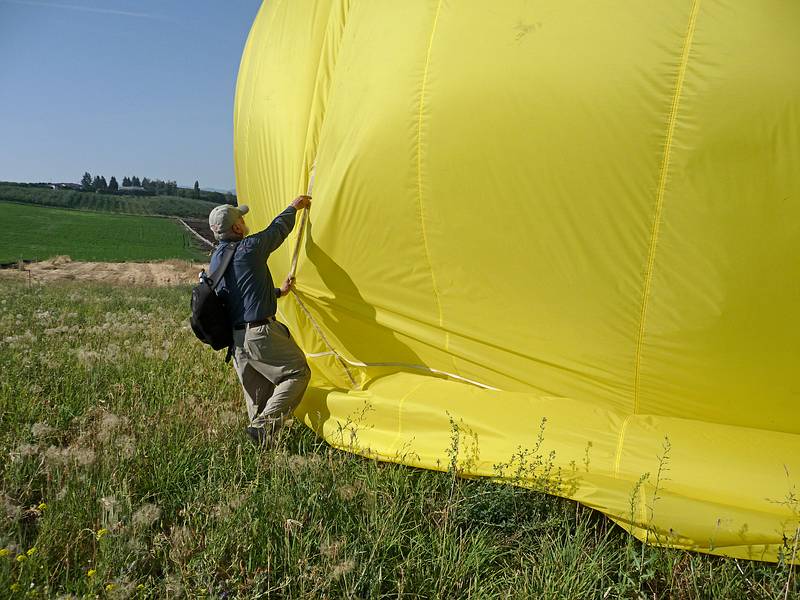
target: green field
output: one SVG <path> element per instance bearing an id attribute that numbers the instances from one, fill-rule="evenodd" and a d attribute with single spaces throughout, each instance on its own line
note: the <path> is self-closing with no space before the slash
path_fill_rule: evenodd
<path id="1" fill-rule="evenodd" d="M 157 215 L 207 219 L 209 213 L 216 203 L 205 200 L 174 196 L 148 196 L 138 197 L 66 190 L 55 190 L 47 188 L 15 185 L 10 183 L 0 183 L 0 201 L 7 201 L 46 206 L 84 210 L 142 215 Z"/>
<path id="2" fill-rule="evenodd" d="M 733 560 L 641 545 L 604 517 L 573 502 L 515 487 L 378 462 L 331 449 L 304 426 L 295 423 L 273 449 L 258 451 L 246 440 L 244 406 L 233 369 L 194 339 L 187 325 L 189 288 L 135 289 L 69 283 L 39 287 L 8 279 L 0 289 L 0 486 L 0 598 L 448 598 L 595 599 L 614 598 L 798 598 L 800 587 L 788 566 Z"/>
<path id="3" fill-rule="evenodd" d="M 32 260 L 42 260 L 59 255 L 69 255 L 73 260 L 92 261 L 145 261 L 175 258 L 193 260 L 207 260 L 207 256 L 197 245 L 190 234 L 178 222 L 167 218 L 130 216 L 67 210 L 5 202 L 0 202 L 0 214 L 5 227 L 0 242 L 0 263 L 7 263 L 21 259 Z"/>

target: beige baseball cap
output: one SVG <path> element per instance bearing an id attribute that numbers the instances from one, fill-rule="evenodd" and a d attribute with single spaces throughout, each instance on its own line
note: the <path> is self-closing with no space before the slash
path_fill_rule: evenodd
<path id="1" fill-rule="evenodd" d="M 209 215 L 209 226 L 217 240 L 223 239 L 224 236 L 230 232 L 232 227 L 238 220 L 242 216 L 249 212 L 249 207 L 245 205 L 235 206 L 224 204 L 214 208 Z"/>

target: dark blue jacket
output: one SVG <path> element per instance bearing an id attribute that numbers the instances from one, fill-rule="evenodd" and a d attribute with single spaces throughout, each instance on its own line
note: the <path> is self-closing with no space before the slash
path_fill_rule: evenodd
<path id="1" fill-rule="evenodd" d="M 226 301 L 231 321 L 235 326 L 248 322 L 262 320 L 276 314 L 279 289 L 274 287 L 273 279 L 267 265 L 267 256 L 281 245 L 293 228 L 296 220 L 296 209 L 290 205 L 264 230 L 246 237 L 240 241 L 229 242 L 223 241 L 218 244 L 212 255 L 209 269 L 212 274 L 220 261 L 224 250 L 231 243 L 239 243 L 224 278 L 217 288 L 218 295 Z"/>

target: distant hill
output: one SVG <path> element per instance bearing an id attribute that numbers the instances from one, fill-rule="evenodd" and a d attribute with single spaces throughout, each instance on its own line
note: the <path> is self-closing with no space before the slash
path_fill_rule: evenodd
<path id="1" fill-rule="evenodd" d="M 183 196 L 133 196 L 115 195 L 66 189 L 52 189 L 46 185 L 21 184 L 10 182 L 0 182 L 0 200 L 36 205 L 92 211 L 144 215 L 174 216 L 183 218 L 206 219 L 212 208 L 221 202 L 191 198 Z"/>

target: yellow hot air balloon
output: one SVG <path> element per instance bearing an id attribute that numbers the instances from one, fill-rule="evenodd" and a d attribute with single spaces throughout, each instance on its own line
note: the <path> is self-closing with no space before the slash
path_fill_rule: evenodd
<path id="1" fill-rule="evenodd" d="M 745 0 L 732 4 L 686 0 L 655 3 L 523 0 L 462 2 L 429 1 L 275 0 L 262 5 L 242 57 L 235 103 L 235 155 L 238 195 L 251 206 L 250 228 L 262 227 L 296 195 L 313 186 L 314 205 L 299 247 L 297 294 L 280 302 L 281 315 L 293 328 L 315 374 L 298 414 L 333 445 L 380 459 L 538 487 L 598 509 L 645 541 L 728 556 L 774 561 L 795 543 L 800 520 L 800 58 L 800 3 L 786 0 Z M 276 277 L 288 271 L 300 228 L 269 260 Z"/>

